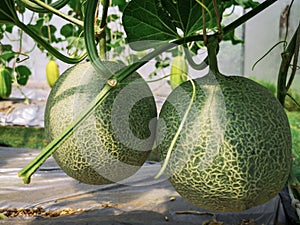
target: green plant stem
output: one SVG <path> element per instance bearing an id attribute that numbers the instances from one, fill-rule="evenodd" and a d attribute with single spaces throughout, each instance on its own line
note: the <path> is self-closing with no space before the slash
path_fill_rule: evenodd
<path id="1" fill-rule="evenodd" d="M 103 8 L 101 21 L 100 26 L 100 33 L 101 31 L 99 38 L 100 57 L 102 60 L 106 60 L 106 34 L 107 18 L 108 10 L 110 2 L 110 0 L 104 0 L 103 3 Z"/>
<path id="2" fill-rule="evenodd" d="M 40 36 L 37 33 L 21 22 L 19 21 L 16 25 L 32 38 L 40 45 L 45 48 L 48 52 L 58 59 L 64 62 L 71 64 L 75 64 L 81 61 L 85 58 L 86 58 L 87 53 L 85 52 L 80 55 L 81 56 L 71 57 L 73 58 L 66 56 L 59 51 L 53 47 Z"/>
<path id="3" fill-rule="evenodd" d="M 220 74 L 219 73 L 217 58 L 217 53 L 218 45 L 219 45 L 217 37 L 210 37 L 207 42 L 208 59 L 209 69 L 214 75 Z"/>
<path id="4" fill-rule="evenodd" d="M 155 179 L 157 179 L 164 173 L 165 169 L 166 169 L 171 157 L 171 154 L 179 137 L 184 125 L 187 120 L 189 113 L 192 107 L 193 103 L 195 99 L 196 93 L 196 87 L 194 82 L 191 78 L 189 81 L 191 82 L 192 88 L 192 95 L 188 106 L 186 110 L 178 128 L 175 135 L 172 140 L 167 152 L 164 162 L 160 170 L 156 176 L 155 175 Z"/>
<path id="5" fill-rule="evenodd" d="M 297 37 L 297 29 L 295 33 L 293 36 L 284 52 L 281 55 L 282 60 L 280 65 L 278 77 L 277 82 L 277 97 L 281 104 L 284 106 L 285 100 L 286 95 L 288 90 L 287 89 L 286 84 L 287 80 L 288 72 L 292 58 L 295 52 L 296 43 Z"/>
<path id="6" fill-rule="evenodd" d="M 39 5 L 33 3 L 32 1 L 28 0 L 21 0 L 25 6 L 27 8 L 31 10 L 32 11 L 40 13 L 46 13 L 49 11 L 46 8 L 42 7 Z M 71 0 L 58 0 L 48 5 L 51 6 L 53 8 L 57 9 L 57 10 L 65 6 Z"/>
<path id="7" fill-rule="evenodd" d="M 100 29 L 102 29 L 106 27 L 107 21 L 108 10 L 110 2 L 110 0 L 104 0 L 103 3 L 103 9 L 101 21 L 100 25 Z"/>
<path id="8" fill-rule="evenodd" d="M 297 68 L 298 58 L 299 54 L 300 42 L 300 21 L 297 29 L 296 32 L 296 40 L 293 59 L 293 64 L 291 74 L 288 82 L 286 87 L 287 91 L 289 90 L 292 84 L 296 74 Z"/>
<path id="9" fill-rule="evenodd" d="M 208 58 L 206 57 L 203 61 L 199 63 L 195 63 L 195 62 L 192 57 L 191 54 L 191 53 L 188 49 L 188 48 L 187 44 L 184 44 L 184 50 L 186 58 L 189 64 L 192 68 L 197 70 L 201 70 L 205 69 L 208 65 Z"/>
<path id="10" fill-rule="evenodd" d="M 267 56 L 269 55 L 271 51 L 277 47 L 278 45 L 283 44 L 285 45 L 286 43 L 286 41 L 280 41 L 273 46 L 260 58 L 254 63 L 251 69 L 253 70 L 251 71 L 253 71 L 257 64 Z"/>
<path id="11" fill-rule="evenodd" d="M 101 60 L 105 61 L 107 59 L 106 52 L 106 33 L 104 29 L 103 32 L 102 31 L 100 36 L 99 43 L 99 55 L 101 59 Z"/>
<path id="12" fill-rule="evenodd" d="M 77 19 L 73 17 L 71 17 L 63 13 L 57 9 L 39 0 L 31 0 L 31 2 L 33 2 L 42 7 L 46 9 L 48 13 L 49 12 L 50 12 L 66 20 L 79 26 L 83 27 L 83 21 Z"/>
<path id="13" fill-rule="evenodd" d="M 95 43 L 95 38 L 94 19 L 96 10 L 98 5 L 98 1 L 90 0 L 88 0 L 85 14 L 84 25 L 84 35 L 85 43 L 89 59 L 94 66 L 96 70 L 97 70 L 101 73 L 105 74 L 109 74 L 110 72 L 108 68 L 106 68 L 99 57 L 97 49 Z M 101 29 L 100 32 L 104 32 Z"/>

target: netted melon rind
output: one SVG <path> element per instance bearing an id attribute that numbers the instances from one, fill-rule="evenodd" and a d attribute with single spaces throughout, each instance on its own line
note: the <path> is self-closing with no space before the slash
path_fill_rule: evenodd
<path id="1" fill-rule="evenodd" d="M 70 176 L 81 182 L 89 184 L 107 184 L 120 181 L 134 174 L 143 164 L 147 158 L 151 150 L 154 140 L 156 113 L 157 113 L 154 98 L 148 86 L 138 73 L 134 73 L 127 78 L 123 80 L 121 84 L 113 89 L 101 104 L 90 117 L 80 125 L 72 134 L 56 151 L 53 156 L 61 168 Z M 45 116 L 45 125 L 46 135 L 49 142 L 61 134 L 68 125 L 79 115 L 89 102 L 93 100 L 103 87 L 110 75 L 104 75 L 95 71 L 90 63 L 81 63 L 69 69 L 59 77 L 49 96 L 46 107 Z M 130 112 L 126 115 L 118 113 L 118 107 L 126 106 L 130 99 L 138 99 L 142 91 L 145 97 L 141 99 L 133 105 Z M 119 64 L 107 61 L 106 65 L 111 69 L 115 71 L 121 68 Z M 118 106 L 115 102 L 118 95 L 123 90 L 122 94 L 117 101 L 124 106 Z M 115 133 L 117 132 L 121 133 L 122 139 Z M 136 139 L 130 139 L 130 135 L 134 135 Z M 112 128 L 113 124 L 113 120 L 117 125 Z M 111 115 L 114 109 L 115 115 Z M 130 127 L 124 127 L 129 124 Z M 129 136 L 129 131 L 132 132 Z"/>
<path id="2" fill-rule="evenodd" d="M 172 152 L 166 171 L 170 181 L 179 194 L 189 201 L 203 208 L 215 211 L 242 211 L 266 202 L 276 196 L 285 184 L 289 174 L 291 163 L 291 135 L 288 120 L 283 108 L 274 96 L 265 88 L 246 78 L 234 76 L 228 77 L 218 75 L 216 79 L 208 76 L 194 80 L 196 87 L 196 97 L 186 122 Z M 187 108 L 192 91 L 192 84 L 188 80 L 172 92 L 168 97 L 163 106 L 159 116 L 158 129 L 158 136 L 159 144 L 157 148 L 161 155 L 161 160 L 165 159 L 168 148 L 180 123 L 183 113 Z"/>

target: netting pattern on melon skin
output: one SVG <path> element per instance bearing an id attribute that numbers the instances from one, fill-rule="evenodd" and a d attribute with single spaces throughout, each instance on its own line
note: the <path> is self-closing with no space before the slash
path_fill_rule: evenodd
<path id="1" fill-rule="evenodd" d="M 173 150 L 166 172 L 172 184 L 179 193 L 189 201 L 203 208 L 216 211 L 241 211 L 266 202 L 272 198 L 280 191 L 287 179 L 290 170 L 291 154 L 291 135 L 287 118 L 277 99 L 263 87 L 246 78 L 238 77 L 219 77 L 217 86 L 208 84 L 206 79 L 200 78 L 195 80 L 196 88 L 196 96 L 187 120 Z M 162 161 L 167 153 L 169 143 L 174 137 L 174 130 L 178 129 L 181 119 L 181 111 L 186 109 L 186 100 L 181 101 L 181 95 L 185 99 L 186 93 L 192 93 L 190 82 L 186 82 L 172 93 L 164 104 L 159 117 L 158 128 L 158 137 L 161 132 L 165 133 L 158 148 L 161 153 Z M 160 126 L 160 121 L 164 121 L 165 126 Z M 217 114 L 210 113 L 217 110 Z M 211 95 L 215 96 L 213 101 Z"/>
<path id="2" fill-rule="evenodd" d="M 119 140 L 115 132 L 112 128 L 112 108 L 116 97 L 123 88 L 129 83 L 138 79 L 140 83 L 142 79 L 139 74 L 136 73 L 124 80 L 124 84 L 114 89 L 105 100 L 86 121 L 84 121 L 62 145 L 57 150 L 53 155 L 56 161 L 63 170 L 70 176 L 81 182 L 91 184 L 107 184 L 120 181 L 134 174 L 143 164 L 146 160 L 153 144 L 153 138 L 142 144 L 134 143 L 138 150 L 129 148 L 127 144 L 123 140 Z M 61 76 L 51 93 L 46 108 L 45 125 L 48 141 L 52 140 L 59 135 L 84 108 L 99 92 L 105 82 L 105 79 L 93 71 L 86 72 L 92 67 L 89 63 L 83 63 L 72 68 L 68 72 Z M 138 140 L 145 139 L 150 136 L 152 132 L 149 128 L 150 121 L 156 118 L 156 107 L 154 99 L 150 90 L 145 82 L 142 83 L 143 91 L 148 93 L 148 97 L 137 102 L 130 112 L 130 115 L 119 115 L 119 125 L 122 124 L 122 120 L 129 120 L 130 128 Z M 137 92 L 133 92 L 126 95 L 137 95 Z"/>

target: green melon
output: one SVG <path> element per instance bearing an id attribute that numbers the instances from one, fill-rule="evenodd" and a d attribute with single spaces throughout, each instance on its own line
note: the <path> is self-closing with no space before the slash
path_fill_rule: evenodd
<path id="1" fill-rule="evenodd" d="M 0 99 L 3 98 L 8 98 L 10 96 L 12 89 L 12 77 L 8 69 L 4 67 L 0 67 Z"/>
<path id="2" fill-rule="evenodd" d="M 153 95 L 147 84 L 138 73 L 133 73 L 110 91 L 100 106 L 96 108 L 93 114 L 86 119 L 56 151 L 53 156 L 56 161 L 65 173 L 81 182 L 89 184 L 107 184 L 120 181 L 134 174 L 143 164 L 151 151 L 155 136 L 156 118 L 157 111 Z M 65 129 L 97 95 L 103 87 L 109 77 L 116 71 L 122 68 L 122 64 L 111 62 L 105 62 L 106 67 L 111 71 L 111 74 L 103 74 L 96 72 L 90 63 L 81 63 L 65 71 L 59 78 L 51 91 L 47 101 L 45 113 L 45 129 L 47 138 L 49 142 L 62 133 Z"/>
<path id="3" fill-rule="evenodd" d="M 195 97 L 185 122 L 172 150 L 165 172 L 171 183 L 180 195 L 187 200 L 204 209 L 223 212 L 234 212 L 248 209 L 266 202 L 278 194 L 287 180 L 291 166 L 291 135 L 288 120 L 283 108 L 274 96 L 264 87 L 247 78 L 236 76 L 224 76 L 220 74 L 216 76 L 211 73 L 204 77 L 193 80 L 196 88 Z M 191 100 L 193 89 L 190 81 L 186 81 L 172 92 L 165 101 L 159 115 L 157 137 L 158 144 L 157 148 L 161 156 L 161 160 L 165 160 L 171 141 L 172 141 Z"/>

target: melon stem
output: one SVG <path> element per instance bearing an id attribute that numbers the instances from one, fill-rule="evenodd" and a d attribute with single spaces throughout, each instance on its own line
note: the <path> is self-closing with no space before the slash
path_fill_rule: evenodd
<path id="1" fill-rule="evenodd" d="M 217 37 L 213 36 L 209 38 L 208 37 L 207 45 L 208 57 L 208 61 L 210 73 L 211 71 L 213 75 L 217 75 L 220 74 L 218 67 L 217 56 L 217 49 L 219 45 L 219 43 Z"/>

